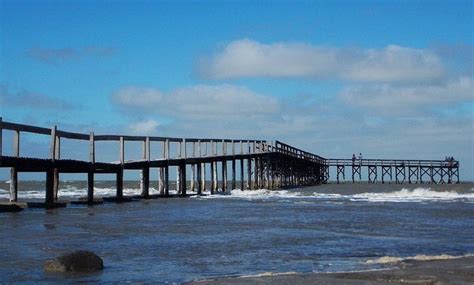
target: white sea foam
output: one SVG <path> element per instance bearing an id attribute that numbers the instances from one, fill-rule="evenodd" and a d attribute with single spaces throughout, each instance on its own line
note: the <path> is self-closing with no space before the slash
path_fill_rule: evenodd
<path id="1" fill-rule="evenodd" d="M 468 254 L 460 256 L 456 256 L 444 254 L 440 254 L 442 255 L 418 255 L 410 257 L 399 257 L 387 256 L 381 257 L 377 259 L 371 260 L 367 260 L 366 263 L 371 264 L 380 264 L 395 263 L 404 261 L 409 260 L 425 261 L 434 260 L 439 260 L 456 259 L 466 257 L 470 257 L 474 256 L 474 254 Z"/>
<path id="2" fill-rule="evenodd" d="M 474 201 L 474 193 L 460 193 L 453 191 L 435 191 L 430 188 L 418 188 L 411 190 L 403 188 L 402 190 L 393 192 L 381 193 L 364 193 L 351 195 L 350 199 L 354 201 L 364 201 L 387 202 L 412 202 L 435 201 L 443 201 L 466 200 Z"/>
<path id="3" fill-rule="evenodd" d="M 287 190 L 270 190 L 266 189 L 250 190 L 245 190 L 243 191 L 239 189 L 235 189 L 230 191 L 224 192 L 218 192 L 218 194 L 210 196 L 203 196 L 198 198 L 227 198 L 254 199 L 259 199 L 280 198 L 303 198 L 308 197 L 299 192 Z M 210 193 L 205 193 L 208 194 Z"/>
<path id="4" fill-rule="evenodd" d="M 418 202 L 441 201 L 463 201 L 474 202 L 474 193 L 460 193 L 453 191 L 435 191 L 430 188 L 418 188 L 411 190 L 404 188 L 398 191 L 388 192 L 371 192 L 348 195 L 346 195 L 335 193 L 323 193 L 315 192 L 311 194 L 290 190 L 269 190 L 265 189 L 253 190 L 248 190 L 242 191 L 237 189 L 211 196 L 207 196 L 204 198 L 229 198 L 252 199 L 288 198 L 321 199 L 321 200 L 342 201 L 347 200 L 352 201 L 375 202 Z"/>
<path id="5" fill-rule="evenodd" d="M 272 199 L 293 199 L 324 200 L 332 202 L 354 201 L 369 202 L 425 202 L 448 201 L 461 201 L 474 203 L 474 194 L 470 191 L 467 193 L 461 193 L 453 191 L 435 191 L 430 188 L 420 188 L 422 187 L 411 190 L 404 188 L 398 191 L 388 192 L 371 192 L 348 195 L 335 193 L 303 192 L 300 190 L 270 190 L 266 189 L 252 190 L 244 190 L 236 189 L 229 191 L 223 193 L 219 192 L 215 195 L 210 195 L 209 189 L 202 193 L 207 195 L 199 197 L 205 199 L 227 199 L 232 198 L 253 200 Z M 59 190 L 59 197 L 66 199 L 83 197 L 87 195 L 87 189 L 70 186 Z M 45 190 L 39 190 L 19 191 L 19 199 L 29 198 L 42 199 L 45 197 Z M 94 195 L 99 197 L 108 196 L 113 196 L 117 193 L 115 188 L 108 188 L 94 187 Z M 123 194 L 127 196 L 140 194 L 140 189 L 134 188 L 123 188 Z M 9 190 L 0 189 L 0 199 L 9 199 Z M 157 194 L 158 190 L 152 187 L 149 194 Z M 176 194 L 177 190 L 170 190 L 170 194 Z"/>
<path id="6" fill-rule="evenodd" d="M 74 187 L 73 186 L 62 189 L 59 189 L 59 198 L 71 199 L 83 197 L 87 196 L 87 189 Z M 45 190 L 29 190 L 27 191 L 19 191 L 18 195 L 20 199 L 45 199 Z M 98 197 L 113 196 L 117 193 L 115 188 L 108 188 L 94 187 L 94 195 Z M 140 189 L 134 188 L 123 188 L 123 195 L 128 196 L 137 195 L 141 193 Z M 0 189 L 0 199 L 9 199 L 9 191 Z M 158 193 L 157 189 L 150 187 L 150 194 Z M 177 190 L 170 190 L 170 194 L 175 194 Z"/>

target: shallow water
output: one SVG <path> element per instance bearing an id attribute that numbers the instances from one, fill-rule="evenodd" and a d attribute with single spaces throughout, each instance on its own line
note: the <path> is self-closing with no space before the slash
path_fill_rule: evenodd
<path id="1" fill-rule="evenodd" d="M 77 281 L 100 282 L 180 282 L 208 277 L 294 271 L 306 272 L 344 271 L 377 268 L 382 265 L 365 263 L 367 260 L 385 256 L 406 257 L 420 254 L 433 255 L 445 254 L 458 255 L 474 253 L 474 183 L 454 185 L 371 185 L 363 184 L 325 185 L 300 189 L 273 191 L 264 190 L 250 191 L 233 190 L 230 194 L 188 198 L 161 199 L 118 204 L 105 204 L 92 207 L 73 206 L 50 211 L 29 209 L 19 213 L 0 213 L 0 274 L 3 282 L 52 282 Z M 70 276 L 43 273 L 42 267 L 45 260 L 74 249 L 87 249 L 95 252 L 104 259 L 105 269 L 99 274 Z M 85 195 L 84 186 L 77 182 L 62 183 L 62 199 Z M 20 198 L 45 197 L 40 185 L 33 182 L 20 193 Z M 105 195 L 113 193 L 113 182 L 101 182 L 100 187 Z M 126 184 L 128 194 L 137 194 L 136 184 Z"/>

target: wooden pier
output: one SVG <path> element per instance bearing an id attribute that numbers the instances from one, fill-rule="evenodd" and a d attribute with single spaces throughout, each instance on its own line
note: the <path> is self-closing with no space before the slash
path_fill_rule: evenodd
<path id="1" fill-rule="evenodd" d="M 367 179 L 368 183 L 394 183 L 398 184 L 407 183 L 430 183 L 434 184 L 455 183 L 459 183 L 459 161 L 453 159 L 443 160 L 411 160 L 389 159 L 327 159 L 326 163 L 325 180 L 329 180 L 329 167 L 336 167 L 336 182 L 339 183 L 346 179 L 345 170 L 349 168 L 350 181 L 354 182 L 357 180 L 362 182 L 362 169 L 367 168 Z"/>
<path id="2" fill-rule="evenodd" d="M 45 172 L 45 192 L 44 203 L 33 205 L 49 208 L 66 206 L 58 202 L 59 180 L 59 173 L 80 173 L 87 174 L 87 198 L 83 202 L 91 205 L 97 203 L 94 191 L 94 181 L 96 174 L 110 173 L 116 175 L 116 192 L 114 197 L 105 197 L 104 200 L 123 202 L 132 199 L 123 195 L 124 170 L 140 170 L 140 195 L 133 198 L 145 198 L 170 197 L 170 168 L 176 168 L 176 184 L 178 196 L 187 196 L 190 191 L 200 196 L 207 189 L 213 194 L 219 191 L 226 192 L 229 188 L 245 190 L 265 188 L 274 189 L 316 185 L 329 182 L 329 167 L 337 167 L 337 182 L 342 181 L 345 176 L 345 167 L 352 168 L 352 182 L 358 176 L 360 181 L 362 167 L 368 167 L 368 183 L 376 183 L 379 168 L 382 184 L 388 179 L 397 183 L 448 183 L 459 182 L 459 161 L 413 160 L 372 160 L 328 159 L 296 148 L 279 141 L 271 142 L 266 140 L 234 139 L 184 138 L 150 136 L 102 135 L 77 133 L 60 130 L 55 126 L 47 128 L 3 121 L 0 116 L 0 168 L 10 168 L 10 202 L 18 203 L 18 172 Z M 20 153 L 20 139 L 22 132 L 49 136 L 49 158 L 25 157 Z M 65 159 L 61 149 L 61 142 L 67 140 L 88 141 L 89 160 Z M 118 162 L 96 162 L 96 144 L 103 141 L 115 142 L 119 144 Z M 138 142 L 142 144 L 142 158 L 137 160 L 126 160 L 125 146 L 127 142 Z M 13 132 L 13 152 L 5 156 L 2 151 L 3 135 L 5 131 Z M 157 195 L 150 195 L 150 171 L 158 171 Z M 230 179 L 228 170 L 230 166 Z"/>
<path id="3" fill-rule="evenodd" d="M 114 197 L 109 197 L 105 199 L 120 202 L 130 200 L 123 196 L 123 179 L 125 170 L 141 170 L 141 198 L 170 197 L 170 168 L 175 167 L 177 172 L 177 191 L 179 196 L 188 196 L 188 190 L 200 195 L 208 188 L 212 194 L 218 191 L 226 192 L 230 187 L 243 190 L 264 188 L 271 189 L 290 187 L 316 185 L 323 182 L 325 159 L 321 157 L 298 149 L 278 141 L 271 143 L 265 140 L 244 140 L 193 138 L 182 138 L 147 136 L 107 135 L 97 135 L 92 132 L 88 134 L 76 133 L 59 130 L 56 126 L 46 128 L 3 121 L 0 117 L 0 168 L 11 168 L 10 183 L 10 202 L 18 202 L 18 172 L 45 172 L 45 192 L 44 207 L 51 208 L 65 205 L 58 203 L 59 173 L 87 173 L 87 203 L 92 205 L 96 202 L 94 194 L 94 175 L 107 173 L 116 175 L 116 193 Z M 20 137 L 23 132 L 49 136 L 50 158 L 23 157 L 20 152 Z M 64 139 L 87 141 L 89 145 L 89 161 L 62 159 L 61 143 Z M 119 145 L 118 162 L 96 162 L 96 144 L 103 141 L 116 141 Z M 141 142 L 143 151 L 142 160 L 126 160 L 125 147 L 126 142 Z M 3 131 L 13 131 L 13 151 L 11 155 L 4 155 L 2 151 Z M 153 169 L 158 171 L 158 185 L 159 195 L 151 196 L 149 192 L 150 186 L 150 173 Z M 151 143 L 159 144 L 158 151 L 152 151 Z M 229 179 L 228 163 L 231 169 Z M 237 164 L 240 171 L 237 175 Z M 221 171 L 219 176 L 218 165 Z"/>

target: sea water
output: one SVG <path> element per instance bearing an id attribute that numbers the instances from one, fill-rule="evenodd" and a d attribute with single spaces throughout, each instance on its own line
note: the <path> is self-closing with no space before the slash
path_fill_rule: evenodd
<path id="1" fill-rule="evenodd" d="M 252 275 L 268 272 L 330 272 L 375 269 L 385 265 L 375 261 L 418 256 L 438 258 L 445 256 L 460 256 L 474 253 L 474 183 L 465 183 L 448 185 L 408 184 L 333 184 L 285 190 L 234 190 L 221 194 L 197 197 L 145 200 L 120 204 L 108 203 L 91 207 L 70 205 L 66 208 L 53 210 L 29 209 L 19 213 L 0 213 L 0 282 L 10 283 L 15 282 L 131 282 L 176 283 L 210 277 Z M 104 272 L 93 274 L 68 275 L 45 273 L 42 268 L 45 261 L 66 252 L 79 249 L 92 250 L 104 259 Z M 59 199 L 73 200 L 86 195 L 86 181 L 62 181 Z M 44 182 L 26 181 L 20 185 L 19 200 L 44 199 Z M 115 194 L 114 181 L 96 181 L 95 193 L 100 197 Z M 135 195 L 140 193 L 136 182 L 125 182 L 124 195 Z M 0 199 L 8 199 L 8 183 L 0 181 Z M 150 193 L 157 193 L 154 187 Z"/>

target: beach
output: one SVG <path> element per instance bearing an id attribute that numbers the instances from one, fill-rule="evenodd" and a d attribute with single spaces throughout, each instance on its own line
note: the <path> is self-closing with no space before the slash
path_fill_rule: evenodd
<path id="1" fill-rule="evenodd" d="M 386 269 L 369 271 L 337 273 L 314 273 L 300 274 L 296 273 L 280 274 L 273 274 L 269 273 L 258 276 L 253 276 L 233 278 L 224 278 L 209 280 L 204 280 L 186 283 L 186 284 L 203 285 L 212 285 L 227 284 L 231 285 L 244 284 L 299 284 L 303 285 L 308 284 L 345 284 L 349 285 L 368 284 L 465 284 L 473 284 L 474 280 L 474 256 L 464 257 L 435 260 L 412 260 L 408 259 L 390 264 L 390 268 Z"/>

